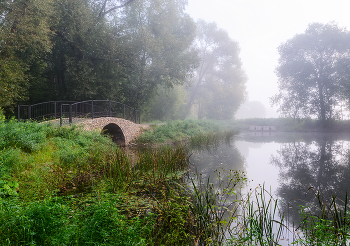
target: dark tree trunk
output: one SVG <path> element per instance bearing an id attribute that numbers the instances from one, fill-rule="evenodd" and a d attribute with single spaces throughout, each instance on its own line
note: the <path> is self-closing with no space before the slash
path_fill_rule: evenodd
<path id="1" fill-rule="evenodd" d="M 326 114 L 324 98 L 323 91 L 323 83 L 320 83 L 319 81 L 318 86 L 319 100 L 320 108 L 320 112 L 321 120 L 322 124 L 325 124 L 326 122 Z"/>

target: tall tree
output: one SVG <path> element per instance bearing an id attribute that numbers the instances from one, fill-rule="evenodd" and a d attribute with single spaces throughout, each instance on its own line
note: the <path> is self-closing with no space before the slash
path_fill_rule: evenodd
<path id="1" fill-rule="evenodd" d="M 245 96 L 245 84 L 246 78 L 244 74 L 239 56 L 239 50 L 238 43 L 230 38 L 226 31 L 217 27 L 216 23 L 207 23 L 200 19 L 197 24 L 197 38 L 194 46 L 198 49 L 201 60 L 200 66 L 196 70 L 195 75 L 192 81 L 192 85 L 189 89 L 189 99 L 187 105 L 187 115 L 196 103 L 198 107 L 198 118 L 202 118 L 231 119 L 234 114 L 244 100 Z"/>
<path id="2" fill-rule="evenodd" d="M 272 104 L 279 106 L 279 110 L 282 114 L 296 118 L 311 117 L 316 117 L 324 122 L 330 119 L 338 118 L 340 114 L 340 106 L 343 100 L 342 93 L 342 84 L 347 84 L 349 80 L 348 75 L 349 71 L 344 71 L 344 65 L 350 63 L 350 45 L 349 32 L 345 29 L 333 23 L 324 24 L 318 23 L 314 23 L 309 25 L 304 33 L 295 35 L 294 37 L 281 45 L 278 49 L 280 56 L 279 61 L 279 65 L 276 70 L 278 78 L 279 93 L 271 98 Z"/>
<path id="3" fill-rule="evenodd" d="M 247 101 L 240 107 L 235 116 L 237 118 L 241 118 L 239 119 L 246 118 L 265 118 L 266 116 L 266 109 L 264 105 L 259 101 Z"/>
<path id="4" fill-rule="evenodd" d="M 140 0 L 128 6 L 124 10 L 116 19 L 119 26 L 123 25 L 123 34 L 122 38 L 131 51 L 130 55 L 131 65 L 125 68 L 125 82 L 121 84 L 127 103 L 139 107 L 142 105 L 147 104 L 154 95 L 158 86 L 172 87 L 175 85 L 180 85 L 188 81 L 194 68 L 198 63 L 198 57 L 196 51 L 189 49 L 195 37 L 195 24 L 191 18 L 184 11 L 187 1 L 159 0 Z"/>
<path id="5" fill-rule="evenodd" d="M 5 0 L 0 2 L 0 14 L 1 12 L 0 28 L 0 107 L 12 108 L 19 101 L 26 100 L 28 95 L 27 91 L 30 83 L 40 77 L 35 71 L 34 67 L 42 67 L 43 64 L 42 59 L 44 55 L 50 52 L 52 46 L 51 39 L 52 33 L 49 27 L 50 26 L 52 7 L 52 1 L 34 0 L 27 0 L 9 1 Z"/>

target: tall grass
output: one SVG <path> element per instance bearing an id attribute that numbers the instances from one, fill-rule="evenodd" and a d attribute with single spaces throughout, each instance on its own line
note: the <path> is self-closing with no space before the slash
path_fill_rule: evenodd
<path id="1" fill-rule="evenodd" d="M 173 141 L 179 141 L 191 137 L 202 134 L 209 133 L 218 133 L 224 129 L 229 129 L 229 125 L 226 124 L 226 122 L 221 122 L 210 120 L 186 120 L 184 121 L 171 121 L 164 125 L 152 125 L 153 129 L 145 131 L 137 140 L 138 143 L 162 143 L 168 140 Z"/>
<path id="2" fill-rule="evenodd" d="M 264 185 L 263 187 L 259 187 L 248 193 L 244 199 L 243 198 L 240 204 L 240 214 L 237 216 L 235 228 L 230 231 L 229 245 L 280 245 L 280 241 L 283 237 L 284 231 L 288 230 L 288 226 L 284 223 L 284 214 L 281 213 L 280 206 L 277 199 L 274 199 L 272 195 L 264 189 Z"/>
<path id="3" fill-rule="evenodd" d="M 189 144 L 191 149 L 193 150 L 207 148 L 209 149 L 213 147 L 217 146 L 224 141 L 225 143 L 229 144 L 232 140 L 233 138 L 238 132 L 234 130 L 227 130 L 229 131 L 213 132 L 201 133 L 190 137 L 190 142 Z"/>
<path id="4" fill-rule="evenodd" d="M 305 238 L 298 240 L 305 245 L 311 244 L 318 245 L 348 245 L 350 238 L 350 215 L 348 205 L 348 196 L 346 192 L 344 201 L 332 194 L 329 198 L 324 197 L 318 190 L 311 188 L 317 201 L 317 208 L 315 205 L 301 206 L 299 211 L 302 218 L 302 222 L 299 227 Z"/>
<path id="5" fill-rule="evenodd" d="M 194 233 L 196 236 L 195 245 L 209 245 L 207 244 L 219 245 L 225 242 L 226 233 L 230 230 L 234 222 L 237 211 L 239 201 L 239 197 L 237 192 L 244 183 L 246 179 L 243 173 L 233 170 L 226 171 L 224 170 L 216 170 L 216 172 L 218 183 L 214 184 L 209 183 L 209 178 L 204 181 L 201 174 L 191 177 L 192 189 L 191 193 L 192 197 L 191 211 L 194 217 L 195 222 L 194 225 Z"/>

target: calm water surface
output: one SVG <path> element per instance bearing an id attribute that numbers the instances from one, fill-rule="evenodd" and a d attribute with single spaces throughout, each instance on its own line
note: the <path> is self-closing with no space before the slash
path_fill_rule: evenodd
<path id="1" fill-rule="evenodd" d="M 211 182 L 215 183 L 214 178 L 216 169 L 228 169 L 240 170 L 246 173 L 248 182 L 246 189 L 253 188 L 264 184 L 266 190 L 270 190 L 274 196 L 279 198 L 286 205 L 282 208 L 288 215 L 288 219 L 296 224 L 300 222 L 300 218 L 296 210 L 299 205 L 316 204 L 316 199 L 309 188 L 312 187 L 316 190 L 320 190 L 325 197 L 335 194 L 339 198 L 345 200 L 345 191 L 350 189 L 350 133 L 339 133 L 335 134 L 327 133 L 277 133 L 270 134 L 248 133 L 242 133 L 229 143 L 224 143 L 214 148 L 194 151 L 190 159 L 199 173 L 206 177 L 211 177 Z"/>

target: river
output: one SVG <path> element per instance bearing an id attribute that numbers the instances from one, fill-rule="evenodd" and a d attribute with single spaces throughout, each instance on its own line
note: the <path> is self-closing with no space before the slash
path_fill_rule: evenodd
<path id="1" fill-rule="evenodd" d="M 281 201 L 283 211 L 286 215 L 290 225 L 294 222 L 295 226 L 302 221 L 297 211 L 300 205 L 317 205 L 317 201 L 313 191 L 319 191 L 326 200 L 333 194 L 344 201 L 346 191 L 350 186 L 350 134 L 346 133 L 265 133 L 244 132 L 228 143 L 222 143 L 216 147 L 193 151 L 190 160 L 194 168 L 206 178 L 210 176 L 210 182 L 215 183 L 215 170 L 239 170 L 245 173 L 248 181 L 245 187 L 245 191 L 263 185 L 273 196 Z"/>

